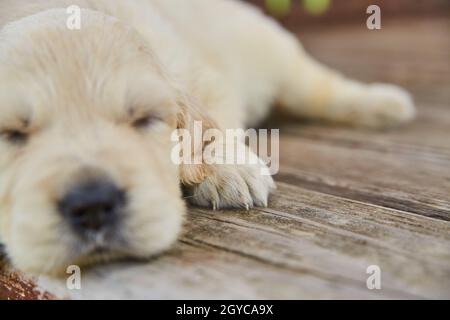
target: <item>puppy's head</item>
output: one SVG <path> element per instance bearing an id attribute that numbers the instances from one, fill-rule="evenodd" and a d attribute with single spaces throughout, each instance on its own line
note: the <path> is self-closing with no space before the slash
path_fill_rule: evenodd
<path id="1" fill-rule="evenodd" d="M 4 243 L 13 264 L 26 271 L 51 273 L 63 271 L 69 264 L 83 264 L 100 259 L 126 255 L 146 257 L 165 249 L 176 239 L 181 225 L 184 209 L 179 190 L 179 168 L 170 161 L 171 146 L 170 135 L 180 122 L 186 122 L 186 110 L 180 109 L 179 97 L 147 44 L 133 31 L 114 19 L 92 11 L 82 11 L 82 30 L 69 30 L 66 26 L 65 10 L 51 10 L 21 20 L 5 27 L 0 35 L 0 241 Z M 194 181 L 199 174 L 194 171 L 189 178 Z"/>

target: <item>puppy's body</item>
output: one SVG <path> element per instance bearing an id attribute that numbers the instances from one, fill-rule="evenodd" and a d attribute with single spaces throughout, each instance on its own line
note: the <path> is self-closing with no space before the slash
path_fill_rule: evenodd
<path id="1" fill-rule="evenodd" d="M 410 98 L 402 89 L 384 84 L 367 85 L 346 79 L 316 62 L 304 52 L 296 38 L 251 7 L 233 0 L 134 0 L 120 1 L 98 0 L 42 0 L 30 2 L 25 0 L 0 0 L 0 26 L 5 26 L 0 35 L 0 110 L 0 132 L 26 131 L 27 143 L 17 147 L 0 140 L 0 238 L 6 245 L 13 262 L 26 270 L 52 272 L 74 261 L 84 263 L 105 243 L 97 237 L 81 240 L 70 232 L 66 234 L 60 206 L 54 206 L 73 186 L 87 180 L 107 177 L 127 193 L 127 218 L 122 218 L 120 230 L 101 235 L 115 238 L 106 249 L 114 255 L 148 256 L 167 248 L 176 238 L 184 211 L 178 187 L 179 180 L 189 190 L 194 204 L 216 207 L 247 207 L 267 204 L 267 197 L 273 186 L 272 178 L 258 174 L 261 165 L 181 165 L 179 175 L 170 163 L 169 131 L 178 127 L 192 130 L 194 120 L 201 120 L 205 128 L 242 128 L 256 124 L 267 114 L 270 106 L 275 103 L 294 115 L 359 126 L 382 127 L 394 125 L 410 119 L 415 111 Z M 64 8 L 74 4 L 82 7 L 81 30 L 68 30 L 65 23 L 68 16 Z M 161 121 L 158 126 L 136 132 L 129 124 L 141 123 L 150 114 Z"/>

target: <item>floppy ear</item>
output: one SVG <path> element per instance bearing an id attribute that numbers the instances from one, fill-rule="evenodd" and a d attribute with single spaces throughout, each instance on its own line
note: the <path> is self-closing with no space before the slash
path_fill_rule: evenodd
<path id="1" fill-rule="evenodd" d="M 179 94 L 178 102 L 180 109 L 177 115 L 177 129 L 185 129 L 189 134 L 192 139 L 192 141 L 190 150 L 182 150 L 183 152 L 190 152 L 192 160 L 197 155 L 201 156 L 208 142 L 203 142 L 202 136 L 196 137 L 200 130 L 202 134 L 209 129 L 217 129 L 218 127 L 214 121 L 209 116 L 199 105 L 199 103 L 196 98 L 186 94 Z M 199 184 L 212 174 L 211 166 L 203 162 L 199 163 L 193 164 L 184 163 L 180 164 L 180 177 L 182 184 L 187 185 Z M 181 143 L 182 148 L 187 145 Z"/>

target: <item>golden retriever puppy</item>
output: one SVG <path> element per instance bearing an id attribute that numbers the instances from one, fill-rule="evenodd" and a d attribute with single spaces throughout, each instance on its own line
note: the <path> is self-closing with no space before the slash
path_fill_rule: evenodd
<path id="1" fill-rule="evenodd" d="M 305 53 L 297 39 L 258 11 L 242 2 L 229 0 L 36 0 L 0 0 L 0 213 L 0 238 L 12 263 L 23 270 L 38 273 L 58 273 L 71 264 L 83 265 L 98 260 L 124 256 L 147 257 L 167 249 L 176 239 L 181 227 L 185 208 L 179 184 L 189 192 L 191 203 L 215 208 L 265 206 L 274 184 L 270 175 L 259 174 L 264 163 L 242 164 L 173 163 L 171 155 L 175 142 L 170 139 L 176 129 L 192 131 L 197 120 L 206 129 L 244 128 L 255 124 L 265 117 L 274 101 L 292 115 L 375 128 L 397 125 L 412 118 L 415 109 L 408 94 L 398 87 L 384 84 L 364 84 L 347 79 L 319 64 Z M 69 28 L 67 6 L 80 6 L 80 28 Z M 193 145 L 192 153 L 205 149 L 206 143 Z M 221 144 L 226 142 L 218 140 L 210 143 Z"/>

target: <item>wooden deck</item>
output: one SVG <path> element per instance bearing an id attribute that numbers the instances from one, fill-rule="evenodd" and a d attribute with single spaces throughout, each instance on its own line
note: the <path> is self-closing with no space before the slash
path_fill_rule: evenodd
<path id="1" fill-rule="evenodd" d="M 418 119 L 405 127 L 387 132 L 359 131 L 310 123 L 299 124 L 276 118 L 269 125 L 281 128 L 281 169 L 277 176 L 278 190 L 272 197 L 268 208 L 245 211 L 217 211 L 191 209 L 183 235 L 172 251 L 148 263 L 123 262 L 98 267 L 82 274 L 82 290 L 66 291 L 64 281 L 45 278 L 31 279 L 17 273 L 0 272 L 0 297 L 23 298 L 41 297 L 78 298 L 186 298 L 190 299 L 241 298 L 299 299 L 304 298 L 388 298 L 450 298 L 450 25 L 448 17 L 385 20 L 381 31 L 368 31 L 363 23 L 356 25 L 342 25 L 323 28 L 305 28 L 298 33 L 305 47 L 322 61 L 358 79 L 370 81 L 387 81 L 402 85 L 412 90 L 419 109 Z M 377 264 L 381 270 L 381 290 L 369 290 L 366 286 L 366 267 Z"/>

